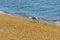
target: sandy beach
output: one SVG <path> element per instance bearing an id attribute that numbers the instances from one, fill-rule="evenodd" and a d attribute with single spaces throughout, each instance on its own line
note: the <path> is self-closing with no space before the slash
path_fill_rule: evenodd
<path id="1" fill-rule="evenodd" d="M 19 18 L 11 16 L 4 14 L 0 14 L 0 40 L 60 40 L 60 26 L 58 26 L 50 24 L 43 23 L 39 23 L 32 21 L 21 18 Z"/>

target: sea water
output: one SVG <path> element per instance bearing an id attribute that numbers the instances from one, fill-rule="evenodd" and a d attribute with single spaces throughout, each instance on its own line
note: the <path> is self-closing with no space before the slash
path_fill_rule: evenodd
<path id="1" fill-rule="evenodd" d="M 4 11 L 8 12 L 12 14 L 13 13 L 15 13 L 21 15 L 18 13 L 21 13 L 27 15 L 33 16 L 37 17 L 44 18 L 51 20 L 60 20 L 60 0 L 0 0 L 0 11 Z"/>

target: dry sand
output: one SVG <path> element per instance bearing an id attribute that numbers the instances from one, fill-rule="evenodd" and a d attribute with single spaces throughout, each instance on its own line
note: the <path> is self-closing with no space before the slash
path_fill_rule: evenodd
<path id="1" fill-rule="evenodd" d="M 55 25 L 52 25 L 44 23 L 39 23 L 32 21 L 20 18 L 18 18 L 10 16 L 4 14 L 0 14 L 0 40 L 60 40 L 60 27 Z"/>

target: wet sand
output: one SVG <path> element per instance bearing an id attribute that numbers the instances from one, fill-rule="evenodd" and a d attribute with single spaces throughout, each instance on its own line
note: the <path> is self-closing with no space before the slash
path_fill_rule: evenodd
<path id="1" fill-rule="evenodd" d="M 60 26 L 52 25 L 53 24 L 41 23 L 42 22 L 38 23 L 34 21 L 27 20 L 22 18 L 14 17 L 16 16 L 11 16 L 4 14 L 0 14 L 0 40 L 60 40 Z"/>

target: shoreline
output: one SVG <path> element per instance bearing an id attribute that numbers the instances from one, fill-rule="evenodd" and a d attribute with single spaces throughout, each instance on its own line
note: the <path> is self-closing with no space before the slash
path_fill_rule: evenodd
<path id="1" fill-rule="evenodd" d="M 18 13 L 14 14 L 15 13 L 11 14 L 7 12 L 7 13 L 3 11 L 0 11 L 0 14 L 3 14 L 8 15 L 14 17 L 20 18 L 32 21 L 35 21 L 32 19 L 28 17 L 32 17 L 33 16 L 21 15 L 16 14 Z M 41 23 L 45 23 L 55 25 L 60 26 L 60 21 L 58 20 L 49 20 L 42 18 L 37 18 L 39 22 L 40 20 Z"/>

